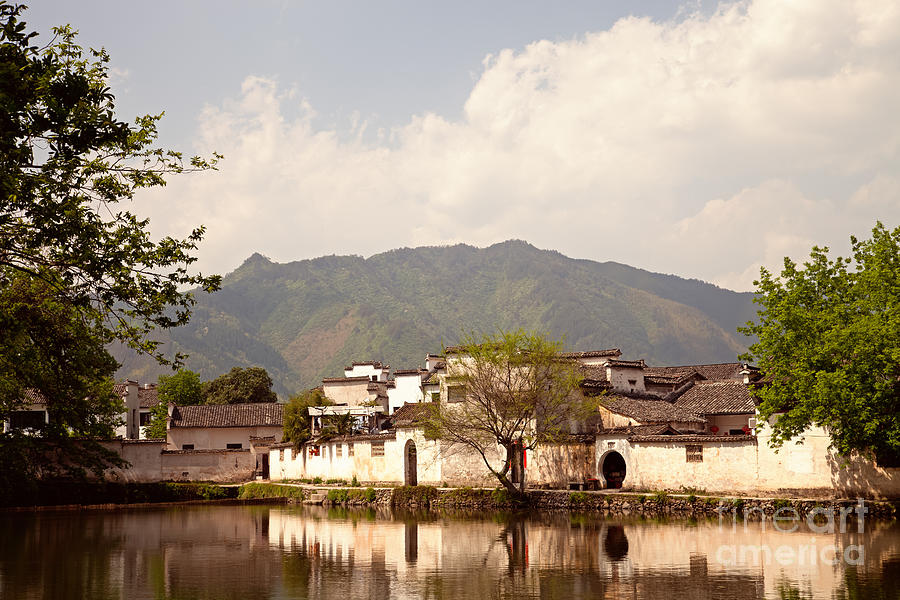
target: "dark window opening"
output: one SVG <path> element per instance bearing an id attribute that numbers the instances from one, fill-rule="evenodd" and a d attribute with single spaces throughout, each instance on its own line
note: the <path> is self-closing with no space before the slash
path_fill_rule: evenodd
<path id="1" fill-rule="evenodd" d="M 148 412 L 142 412 L 139 416 L 139 422 L 140 426 L 146 426 L 150 425 L 152 415 Z"/>
<path id="2" fill-rule="evenodd" d="M 242 446 L 243 447 L 241 443 L 229 443 L 227 444 L 226 445 L 226 449 L 242 449 Z"/>
<path id="3" fill-rule="evenodd" d="M 11 429 L 40 429 L 44 427 L 45 423 L 45 411 L 15 411 L 10 414 L 9 421 Z"/>
<path id="4" fill-rule="evenodd" d="M 194 444 L 183 444 L 182 446 L 182 450 L 194 450 Z"/>

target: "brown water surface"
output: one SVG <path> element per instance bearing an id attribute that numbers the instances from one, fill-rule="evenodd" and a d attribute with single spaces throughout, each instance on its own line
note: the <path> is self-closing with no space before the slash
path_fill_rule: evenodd
<path id="1" fill-rule="evenodd" d="M 187 506 L 109 511 L 0 514 L 0 599 L 242 599 L 335 598 L 339 600 L 393 598 L 535 598 L 684 599 L 817 598 L 900 599 L 900 527 L 895 523 L 865 521 L 862 533 L 854 523 L 844 532 L 818 532 L 801 523 L 794 532 L 780 532 L 769 522 L 606 519 L 593 514 L 528 514 L 399 513 L 386 510 L 353 510 L 298 506 Z"/>

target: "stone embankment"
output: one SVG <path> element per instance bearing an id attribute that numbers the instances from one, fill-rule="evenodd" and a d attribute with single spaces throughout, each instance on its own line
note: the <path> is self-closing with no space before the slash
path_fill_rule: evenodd
<path id="1" fill-rule="evenodd" d="M 832 511 L 836 517 L 843 511 L 853 517 L 861 507 L 857 499 L 842 499 L 832 500 L 726 497 L 690 494 L 678 495 L 661 491 L 646 493 L 575 492 L 560 490 L 536 490 L 528 492 L 528 503 L 515 503 L 505 490 L 476 488 L 438 488 L 427 486 L 410 486 L 386 488 L 333 488 L 264 484 L 266 497 L 288 497 L 290 501 L 330 505 L 367 505 L 392 506 L 417 509 L 442 508 L 473 510 L 509 510 L 528 509 L 594 512 L 606 515 L 636 515 L 686 517 L 714 517 L 720 515 L 734 515 L 750 519 L 776 517 L 805 516 L 811 513 Z M 900 504 L 866 500 L 864 506 L 868 517 L 891 519 L 898 517 Z M 260 496 L 242 491 L 240 497 L 248 498 Z M 248 484 L 246 488 L 262 484 Z"/>

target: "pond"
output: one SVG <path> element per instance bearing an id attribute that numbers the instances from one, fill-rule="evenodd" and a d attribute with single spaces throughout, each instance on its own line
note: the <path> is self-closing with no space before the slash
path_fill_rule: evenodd
<path id="1" fill-rule="evenodd" d="M 73 512 L 0 513 L 0 598 L 21 599 L 103 598 L 152 599 L 423 598 L 608 598 L 612 599 L 825 598 L 900 598 L 900 525 L 870 520 L 830 532 L 814 524 L 758 522 L 623 519 L 576 513 L 476 514 L 445 512 L 412 513 L 377 509 L 354 510 L 308 506 L 193 506 Z"/>

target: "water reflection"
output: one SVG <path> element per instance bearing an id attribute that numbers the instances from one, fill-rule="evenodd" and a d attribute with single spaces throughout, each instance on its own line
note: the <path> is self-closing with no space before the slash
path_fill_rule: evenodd
<path id="1" fill-rule="evenodd" d="M 393 513 L 387 510 L 305 507 L 226 507 L 218 506 L 80 513 L 71 512 L 0 515 L 0 598 L 342 598 L 649 598 L 713 599 L 718 598 L 900 598 L 900 528 L 895 524 L 867 522 L 864 533 L 818 534 L 804 528 L 789 534 L 753 523 L 736 527 L 710 522 L 624 520 L 582 515 L 540 514 Z M 822 562 L 821 556 L 838 556 L 853 544 L 865 550 L 859 566 Z M 793 564 L 767 560 L 761 548 L 795 555 Z M 741 548 L 756 549 L 755 553 L 740 554 Z"/>

